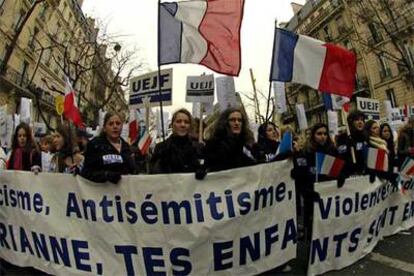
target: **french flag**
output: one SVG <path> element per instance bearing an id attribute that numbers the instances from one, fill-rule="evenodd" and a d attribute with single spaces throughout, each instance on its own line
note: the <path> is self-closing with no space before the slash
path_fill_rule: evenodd
<path id="1" fill-rule="evenodd" d="M 380 149 L 369 147 L 367 151 L 367 167 L 370 169 L 378 171 L 384 171 L 384 172 L 388 171 L 388 155 L 386 151 L 382 149 Z"/>
<path id="2" fill-rule="evenodd" d="M 402 175 L 407 176 L 414 176 L 414 160 L 410 158 L 406 158 L 406 159 L 401 167 L 400 172 Z"/>
<path id="3" fill-rule="evenodd" d="M 317 170 L 318 174 L 330 176 L 328 177 L 338 177 L 338 176 L 343 168 L 345 163 L 344 160 L 342 160 L 333 156 L 326 154 L 318 152 L 316 154 L 317 161 L 316 159 Z"/>
<path id="4" fill-rule="evenodd" d="M 77 106 L 76 99 L 76 93 L 72 86 L 68 77 L 66 75 L 65 80 L 66 78 L 65 91 L 64 107 L 64 111 L 63 113 L 66 119 L 72 121 L 75 126 L 79 127 L 83 127 L 83 124 L 79 110 Z"/>
<path id="5" fill-rule="evenodd" d="M 229 75 L 238 76 L 241 66 L 240 33 L 243 10 L 244 0 L 197 0 L 193 1 L 171 2 L 161 3 L 160 9 L 159 44 L 160 65 L 176 63 L 190 63 L 201 64 L 219 73 Z"/>
<path id="6" fill-rule="evenodd" d="M 307 85 L 318 90 L 351 98 L 353 93 L 355 84 L 356 62 L 356 57 L 354 53 L 350 51 L 332 44 L 323 42 L 304 35 L 299 35 L 282 29 L 276 28 L 274 42 L 272 63 L 270 79 L 272 81 L 292 82 Z"/>
<path id="7" fill-rule="evenodd" d="M 328 110 L 341 110 L 345 104 L 349 103 L 350 99 L 346 97 L 333 94 L 326 93 L 322 93 L 322 96 L 325 107 Z"/>
<path id="8" fill-rule="evenodd" d="M 142 155 L 144 155 L 148 153 L 148 150 L 152 142 L 152 138 L 147 130 L 146 130 L 140 138 L 138 143 L 138 147 Z"/>

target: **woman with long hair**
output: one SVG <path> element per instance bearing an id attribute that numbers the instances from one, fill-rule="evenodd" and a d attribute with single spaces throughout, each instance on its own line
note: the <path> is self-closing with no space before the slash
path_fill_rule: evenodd
<path id="1" fill-rule="evenodd" d="M 60 124 L 57 127 L 53 134 L 53 146 L 55 150 L 55 154 L 52 158 L 50 168 L 51 172 L 68 173 L 78 173 L 82 166 L 84 158 L 80 153 L 79 149 L 76 143 L 76 139 L 75 132 L 69 126 Z"/>
<path id="2" fill-rule="evenodd" d="M 111 112 L 107 112 L 104 118 L 103 128 L 99 136 L 90 141 L 87 146 L 85 153 L 85 157 L 84 166 L 81 173 L 82 176 L 92 181 L 102 183 L 108 181 L 115 184 L 119 182 L 121 178 L 121 175 L 134 174 L 135 172 L 135 164 L 133 155 L 128 144 L 122 139 L 121 134 L 123 124 L 123 120 L 120 114 Z"/>
<path id="3" fill-rule="evenodd" d="M 393 132 L 391 126 L 387 123 L 383 123 L 380 127 L 380 137 L 384 140 L 386 141 L 387 145 L 388 152 L 389 168 L 388 172 L 392 173 L 394 172 L 394 168 L 397 164 L 396 155 L 396 144 L 395 144 Z"/>
<path id="4" fill-rule="evenodd" d="M 184 108 L 178 110 L 173 114 L 171 123 L 172 129 L 172 134 L 164 141 L 156 145 L 151 160 L 151 173 L 178 173 L 195 172 L 201 165 L 200 163 L 203 158 L 202 155 L 202 145 L 192 138 L 191 135 L 192 117 L 190 112 Z"/>
<path id="5" fill-rule="evenodd" d="M 397 150 L 398 158 L 398 165 L 401 166 L 406 159 L 407 158 L 414 158 L 414 118 L 410 118 L 408 122 L 399 130 L 398 141 L 398 152 Z"/>
<path id="6" fill-rule="evenodd" d="M 21 170 L 28 171 L 32 170 L 36 172 L 40 171 L 40 163 L 41 165 L 40 155 L 33 137 L 32 131 L 29 125 L 25 123 L 20 123 L 16 128 L 13 138 L 12 145 L 12 152 L 9 160 L 8 167 L 9 170 Z"/>
<path id="7" fill-rule="evenodd" d="M 253 144 L 252 150 L 254 157 L 260 162 L 267 162 L 269 156 L 275 156 L 277 152 L 280 142 L 279 143 L 280 135 L 280 131 L 278 127 L 274 123 L 270 122 L 265 122 L 259 126 L 258 131 L 258 138 L 257 143 Z"/>
<path id="8" fill-rule="evenodd" d="M 252 133 L 249 129 L 246 115 L 239 108 L 229 108 L 222 112 L 215 126 L 211 139 L 207 141 L 205 151 L 207 168 L 213 171 L 225 170 L 240 167 L 252 165 L 257 163 L 251 152 L 251 147 L 254 141 Z"/>

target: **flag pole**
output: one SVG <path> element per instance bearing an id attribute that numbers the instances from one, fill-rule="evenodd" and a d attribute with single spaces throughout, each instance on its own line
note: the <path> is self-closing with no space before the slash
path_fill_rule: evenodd
<path id="1" fill-rule="evenodd" d="M 200 112 L 199 129 L 199 135 L 198 139 L 201 144 L 203 141 L 203 114 L 204 108 L 203 103 L 200 103 Z"/>
<path id="2" fill-rule="evenodd" d="M 161 42 L 160 33 L 160 18 L 161 4 L 161 0 L 158 0 L 158 17 L 157 36 L 157 42 L 158 40 L 157 47 L 157 55 L 158 75 L 158 84 L 159 94 L 160 102 L 159 100 L 160 108 L 161 120 L 162 136 L 163 142 L 165 139 L 164 123 L 163 112 L 162 94 L 161 85 L 161 71 L 160 66 L 161 68 L 160 61 L 160 51 L 160 40 Z"/>
<path id="3" fill-rule="evenodd" d="M 265 123 L 269 122 L 268 121 L 268 117 L 269 107 L 271 95 L 271 86 L 272 82 L 270 79 L 269 84 L 268 94 L 267 105 L 266 112 Z M 275 19 L 275 29 L 277 26 L 277 19 Z"/>

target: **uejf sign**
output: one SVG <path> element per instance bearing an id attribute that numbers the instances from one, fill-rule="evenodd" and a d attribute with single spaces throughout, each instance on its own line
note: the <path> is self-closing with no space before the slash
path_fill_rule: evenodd
<path id="1" fill-rule="evenodd" d="M 211 75 L 197 76 L 187 76 L 186 102 L 196 102 L 207 103 L 214 102 L 214 77 L 212 73 Z"/>
<path id="2" fill-rule="evenodd" d="M 364 113 L 367 117 L 367 119 L 378 120 L 380 119 L 380 104 L 378 100 L 376 100 L 368 98 L 357 97 L 357 110 L 358 110 Z"/>
<path id="3" fill-rule="evenodd" d="M 172 105 L 172 77 L 173 79 L 172 69 L 166 69 L 160 71 L 160 76 L 158 79 L 158 71 L 145 74 L 141 76 L 135 77 L 130 80 L 130 97 L 129 104 L 131 108 L 140 108 L 144 107 L 143 100 L 148 97 L 149 99 L 150 106 L 158 106 L 160 101 L 162 101 L 163 105 Z M 161 96 L 159 90 L 159 85 L 161 88 Z"/>

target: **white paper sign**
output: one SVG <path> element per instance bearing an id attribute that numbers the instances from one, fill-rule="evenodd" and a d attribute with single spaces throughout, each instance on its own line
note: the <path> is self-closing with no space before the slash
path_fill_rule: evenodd
<path id="1" fill-rule="evenodd" d="M 308 126 L 304 104 L 296 104 L 296 111 L 298 120 L 299 128 L 300 130 L 304 130 L 308 129 Z"/>
<path id="2" fill-rule="evenodd" d="M 274 92 L 275 96 L 275 107 L 278 114 L 281 114 L 287 111 L 286 99 L 285 84 L 284 82 L 280 82 L 276 81 L 272 83 L 273 85 Z"/>
<path id="3" fill-rule="evenodd" d="M 212 73 L 211 75 L 197 76 L 187 76 L 186 97 L 186 102 L 195 102 L 210 103 L 214 102 L 214 76 Z"/>
<path id="4" fill-rule="evenodd" d="M 20 108 L 19 112 L 20 116 L 20 121 L 26 123 L 30 125 L 31 121 L 32 107 L 32 100 L 28 98 L 22 97 L 20 100 Z"/>
<path id="5" fill-rule="evenodd" d="M 327 112 L 328 118 L 328 123 L 329 133 L 331 137 L 333 137 L 338 134 L 338 114 L 336 111 L 332 111 L 328 110 Z"/>
<path id="6" fill-rule="evenodd" d="M 372 99 L 368 98 L 357 97 L 357 109 L 365 114 L 369 120 L 379 120 L 380 118 L 380 104 L 379 100 Z"/>
<path id="7" fill-rule="evenodd" d="M 235 107 L 237 106 L 237 102 L 235 92 L 235 87 L 234 78 L 232 77 L 225 76 L 223 77 L 217 77 L 216 80 L 216 85 L 218 104 L 219 102 L 220 106 L 221 111 L 222 111 L 230 107 Z"/>
<path id="8" fill-rule="evenodd" d="M 386 116 L 388 121 L 392 121 L 392 108 L 391 101 L 387 100 L 385 100 L 384 103 L 384 107 Z"/>
<path id="9" fill-rule="evenodd" d="M 5 137 L 7 133 L 7 107 L 8 106 L 4 105 L 0 107 L 0 140 L 7 138 Z"/>
<path id="10" fill-rule="evenodd" d="M 102 110 L 101 108 L 99 111 L 99 126 L 102 130 L 104 122 L 104 118 L 107 112 Z"/>

